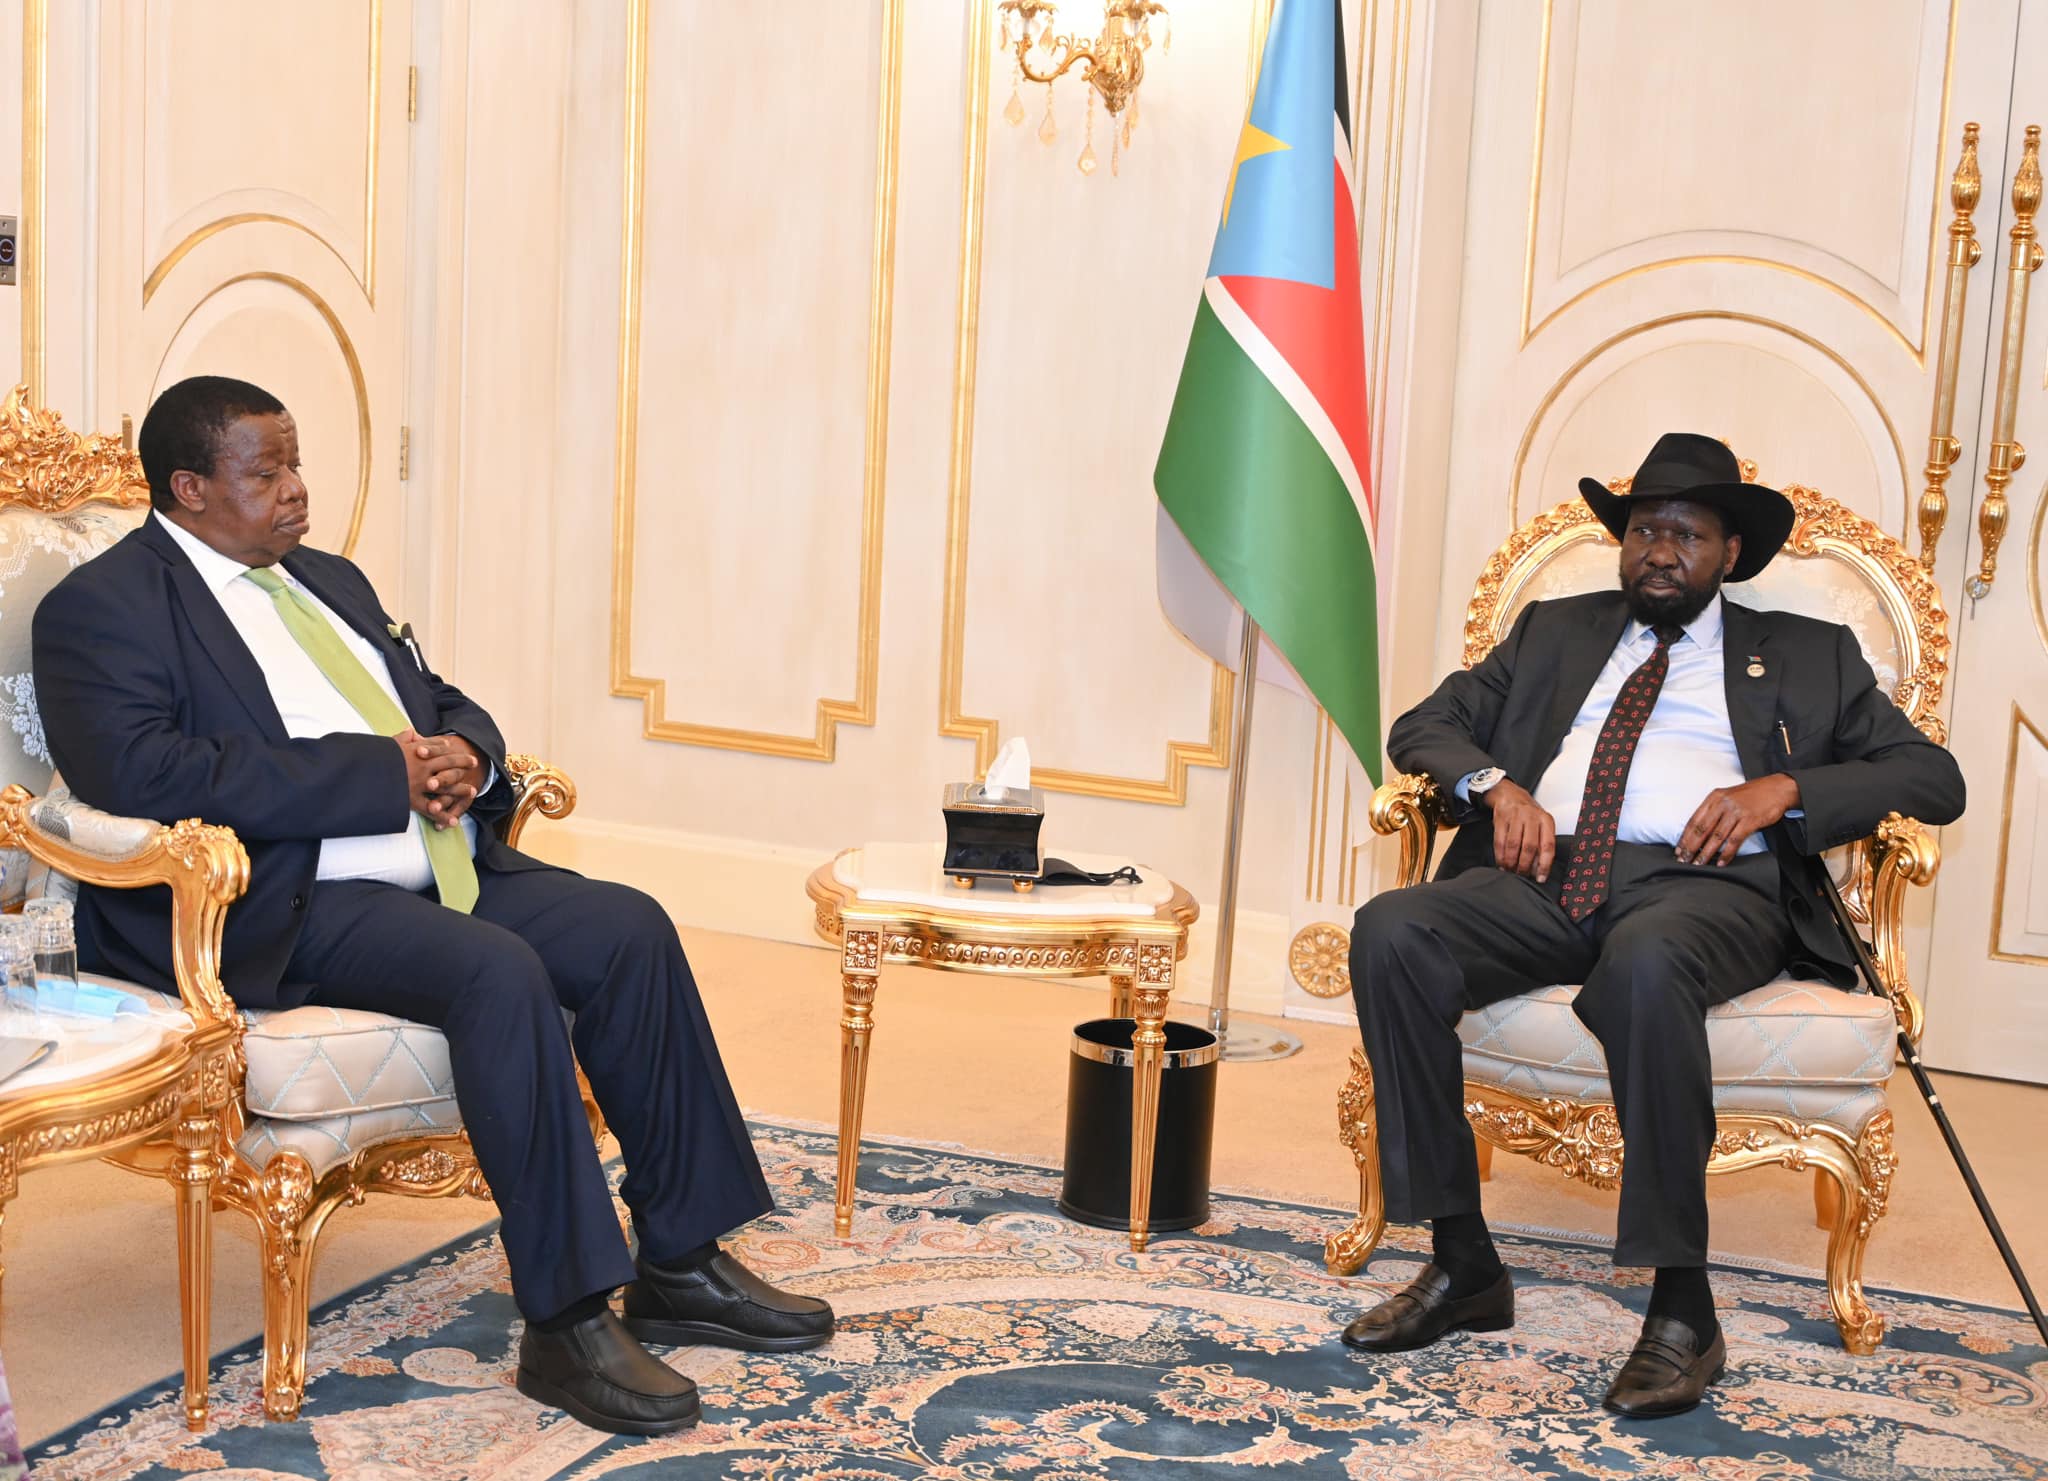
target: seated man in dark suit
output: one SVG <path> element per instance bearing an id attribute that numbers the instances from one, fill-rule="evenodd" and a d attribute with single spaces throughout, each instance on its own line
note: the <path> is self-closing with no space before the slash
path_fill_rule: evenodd
<path id="1" fill-rule="evenodd" d="M 1377 895 L 1358 912 L 1352 950 L 1353 993 L 1374 1078 L 1388 1219 L 1432 1224 L 1433 1260 L 1417 1281 L 1351 1323 L 1344 1341 L 1375 1353 L 1423 1346 L 1454 1327 L 1493 1331 L 1513 1324 L 1513 1290 L 1483 1222 L 1474 1144 L 1462 1111 L 1462 1053 L 1455 1027 L 1463 1012 L 1553 983 L 1583 983 L 1573 1007 L 1604 1050 L 1626 1149 L 1614 1262 L 1657 1268 L 1643 1335 L 1607 1393 L 1607 1407 L 1640 1418 L 1689 1410 L 1726 1365 L 1708 1280 L 1705 1170 L 1715 1135 L 1705 1011 L 1786 971 L 1854 987 L 1854 957 L 1826 905 L 1820 852 L 1866 835 L 1892 810 L 1938 825 L 1961 815 L 1965 789 L 1957 764 L 1886 699 L 1847 627 L 1723 601 L 1721 583 L 1755 577 L 1789 537 L 1795 513 L 1782 494 L 1742 482 L 1735 457 L 1713 438 L 1670 433 L 1658 441 L 1624 497 L 1582 479 L 1581 496 L 1620 542 L 1620 590 L 1532 603 L 1486 660 L 1450 678 L 1391 727 L 1387 749 L 1398 767 L 1436 780 L 1462 824 L 1433 882 Z"/>
<path id="2" fill-rule="evenodd" d="M 300 546 L 309 524 L 295 423 L 277 398 L 243 381 L 199 376 L 165 390 L 145 418 L 138 443 L 154 509 L 140 528 L 56 586 L 33 619 L 34 671 L 51 754 L 77 797 L 112 812 L 170 822 L 193 816 L 234 828 L 251 856 L 250 890 L 227 914 L 221 967 L 228 992 L 244 1006 L 319 1004 L 389 1013 L 436 1026 L 446 1035 L 462 1120 L 499 1208 L 516 1301 L 526 1320 L 516 1379 L 521 1391 L 603 1430 L 655 1435 L 696 1422 L 696 1390 L 634 1339 L 786 1351 L 825 1343 L 834 1325 L 826 1303 L 776 1291 L 719 1248 L 717 1237 L 773 1207 L 676 931 L 648 895 L 546 865 L 498 842 L 490 826 L 513 806 L 500 733 L 487 714 L 401 642 L 365 576 L 348 560 Z M 94 967 L 161 988 L 171 986 L 169 892 L 84 889 L 79 905 L 82 952 Z M 577 1092 L 579 1061 L 622 1147 L 639 1254 L 630 1258 Z M 625 1284 L 623 1326 L 607 1298 Z"/>

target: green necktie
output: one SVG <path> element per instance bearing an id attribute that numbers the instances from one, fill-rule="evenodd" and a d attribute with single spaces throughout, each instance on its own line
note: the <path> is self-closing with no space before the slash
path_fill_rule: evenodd
<path id="1" fill-rule="evenodd" d="M 374 730 L 394 737 L 411 727 L 409 718 L 351 651 L 322 613 L 270 568 L 252 568 L 243 574 L 268 594 L 287 631 L 343 697 Z M 440 830 L 416 815 L 441 903 L 461 913 L 470 913 L 478 897 L 478 881 L 465 830 L 456 825 Z"/>

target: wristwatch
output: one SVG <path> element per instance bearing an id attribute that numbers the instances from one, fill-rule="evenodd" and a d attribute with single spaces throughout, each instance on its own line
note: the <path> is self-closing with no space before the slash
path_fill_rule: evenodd
<path id="1" fill-rule="evenodd" d="M 1468 797 L 1475 797 L 1488 791 L 1507 778 L 1505 771 L 1498 767 L 1487 767 L 1472 774 L 1466 788 Z"/>

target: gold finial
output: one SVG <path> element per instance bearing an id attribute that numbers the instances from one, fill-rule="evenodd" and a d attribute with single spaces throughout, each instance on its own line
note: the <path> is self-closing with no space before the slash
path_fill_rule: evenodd
<path id="1" fill-rule="evenodd" d="M 1981 197 L 1981 176 L 1978 159 L 1979 123 L 1967 122 L 1964 131 L 1962 156 L 1952 179 L 1951 198 L 1959 219 L 1951 226 L 1952 234 L 1960 228 L 1966 235 L 1970 229 L 1970 217 Z"/>

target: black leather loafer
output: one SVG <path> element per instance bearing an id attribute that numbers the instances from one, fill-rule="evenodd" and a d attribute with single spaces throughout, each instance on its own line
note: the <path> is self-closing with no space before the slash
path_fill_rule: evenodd
<path id="1" fill-rule="evenodd" d="M 542 1332 L 528 1326 L 521 1340 L 515 1384 L 520 1392 L 542 1404 L 564 1410 L 585 1425 L 608 1432 L 645 1436 L 665 1434 L 697 1424 L 701 1412 L 695 1383 L 665 1366 L 630 1336 L 608 1306 L 594 1316 L 558 1332 Z"/>
<path id="2" fill-rule="evenodd" d="M 1399 1352 L 1427 1346 L 1450 1330 L 1495 1331 L 1512 1327 L 1514 1318 L 1513 1286 L 1506 1270 L 1488 1289 L 1463 1299 L 1450 1296 L 1451 1277 L 1432 1262 L 1409 1285 L 1349 1323 L 1342 1339 L 1351 1348 L 1371 1352 Z"/>
<path id="3" fill-rule="evenodd" d="M 702 1263 L 684 1272 L 665 1270 L 642 1261 L 637 1264 L 638 1278 L 625 1289 L 623 1303 L 625 1328 L 644 1342 L 678 1345 L 710 1345 L 754 1351 L 794 1351 L 818 1347 L 830 1339 L 834 1329 L 834 1313 L 825 1301 L 784 1292 L 767 1283 L 722 1249 Z"/>
<path id="4" fill-rule="evenodd" d="M 1707 1387 L 1721 1378 L 1726 1370 L 1726 1343 L 1719 1329 L 1702 1352 L 1696 1333 L 1684 1323 L 1668 1317 L 1650 1317 L 1645 1323 L 1640 1338 L 1605 1395 L 1604 1407 L 1629 1418 L 1657 1418 L 1690 1411 L 1701 1402 Z"/>

